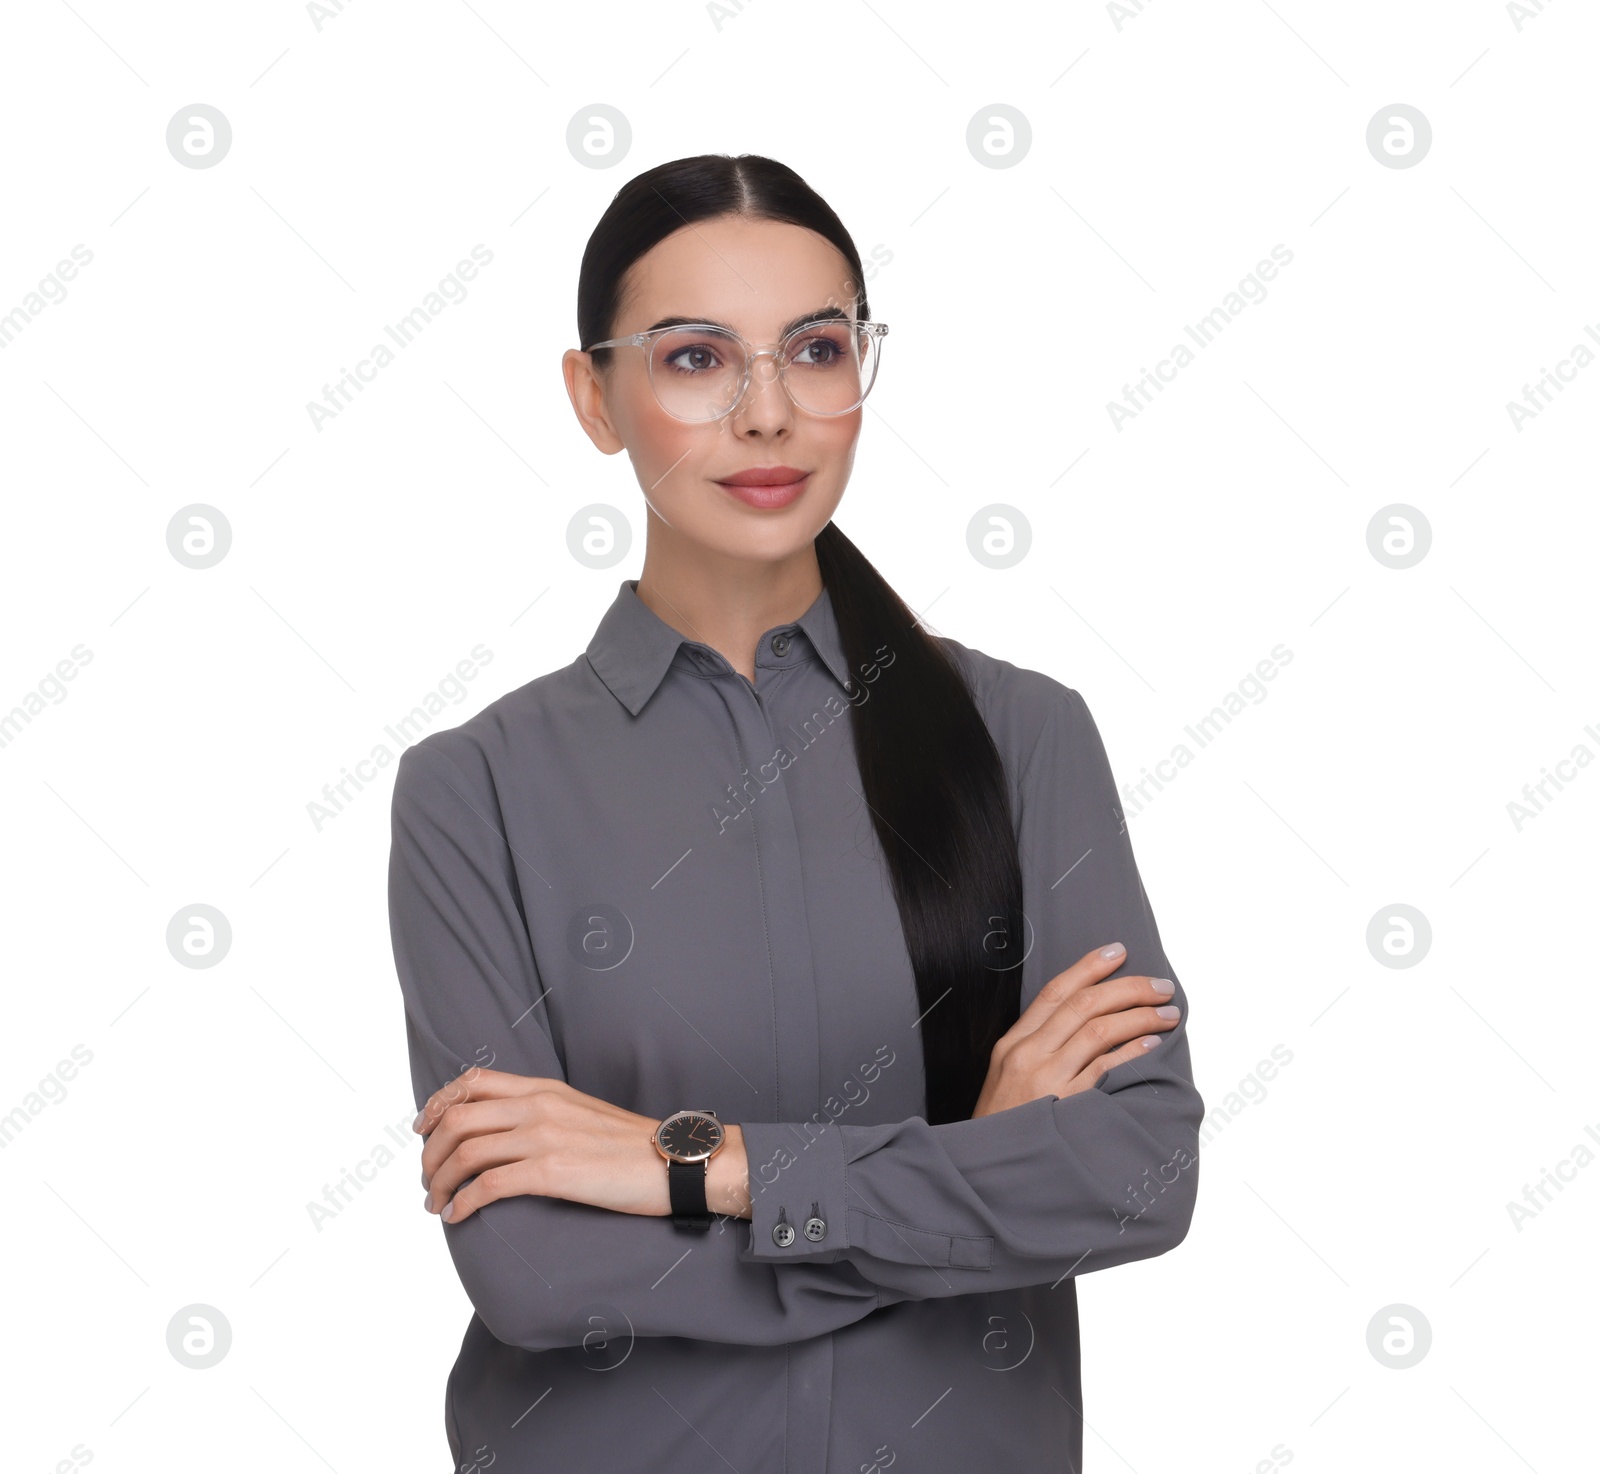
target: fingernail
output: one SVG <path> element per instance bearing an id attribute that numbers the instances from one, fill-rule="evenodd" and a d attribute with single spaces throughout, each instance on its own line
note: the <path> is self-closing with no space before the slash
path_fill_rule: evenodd
<path id="1" fill-rule="evenodd" d="M 1172 980 L 1164 978 L 1152 978 L 1150 982 L 1153 990 L 1163 996 L 1171 996 L 1175 990 L 1175 986 Z"/>
<path id="2" fill-rule="evenodd" d="M 432 1211 L 431 1202 L 431 1193 L 427 1193 L 424 1198 L 424 1206 L 425 1210 Z"/>
<path id="3" fill-rule="evenodd" d="M 1180 1008 L 1176 1005 L 1164 1005 L 1156 1009 L 1156 1012 L 1159 1017 L 1167 1019 L 1177 1019 L 1180 1015 Z"/>
<path id="4" fill-rule="evenodd" d="M 427 1188 L 429 1184 L 428 1179 L 428 1175 L 424 1169 L 421 1175 L 421 1182 L 424 1187 Z"/>
<path id="5" fill-rule="evenodd" d="M 453 1220 L 454 1203 L 453 1199 L 442 1208 L 441 1215 L 442 1219 L 448 1222 Z"/>
<path id="6" fill-rule="evenodd" d="M 426 1108 L 418 1112 L 412 1124 L 413 1131 L 419 1131 L 424 1121 L 426 1113 Z"/>
<path id="7" fill-rule="evenodd" d="M 1108 945 L 1100 950 L 1100 955 L 1105 958 L 1109 959 L 1120 955 L 1125 951 L 1124 945 L 1119 942 Z"/>
<path id="8" fill-rule="evenodd" d="M 1157 1046 L 1160 1041 L 1159 1037 L 1147 1037 L 1142 1041 L 1144 1049 L 1148 1050 Z"/>

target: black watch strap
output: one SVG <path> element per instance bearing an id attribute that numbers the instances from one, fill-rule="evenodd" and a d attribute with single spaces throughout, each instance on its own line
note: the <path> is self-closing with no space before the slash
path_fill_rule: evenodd
<path id="1" fill-rule="evenodd" d="M 668 1161 L 669 1194 L 674 1227 L 681 1230 L 708 1231 L 712 1220 L 706 1196 L 707 1162 L 703 1159 L 689 1163 L 673 1159 Z"/>

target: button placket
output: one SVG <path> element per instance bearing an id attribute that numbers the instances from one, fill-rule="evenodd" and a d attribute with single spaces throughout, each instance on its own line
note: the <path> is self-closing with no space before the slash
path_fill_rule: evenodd
<path id="1" fill-rule="evenodd" d="M 773 1120 L 807 1120 L 821 1097 L 819 1021 L 817 983 L 798 825 L 791 804 L 793 793 L 785 773 L 749 811 L 752 860 L 760 905 L 768 932 L 769 982 L 774 1033 Z M 756 647 L 758 680 L 770 690 L 767 696 L 741 677 L 749 700 L 715 682 L 734 724 L 737 764 L 752 771 L 783 743 L 793 699 L 783 695 L 799 657 L 792 631 L 782 635 L 783 656 L 775 653 L 773 633 Z M 788 1352 L 790 1415 L 785 1421 L 783 1467 L 790 1474 L 825 1466 L 834 1360 L 831 1333 L 792 1344 Z M 781 1206 L 786 1187 L 781 1159 L 751 1163 L 751 1189 L 778 1206 L 769 1239 L 784 1259 L 805 1252 L 799 1245 L 802 1226 Z"/>

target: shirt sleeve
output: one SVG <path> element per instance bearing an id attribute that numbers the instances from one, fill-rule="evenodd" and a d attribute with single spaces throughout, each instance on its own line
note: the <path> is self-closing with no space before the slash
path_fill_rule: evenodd
<path id="1" fill-rule="evenodd" d="M 782 1344 L 837 1330 L 902 1297 L 884 1293 L 851 1264 L 749 1264 L 739 1256 L 746 1222 L 718 1216 L 704 1235 L 685 1236 L 665 1217 L 621 1213 L 557 1198 L 522 1195 L 489 1203 L 458 1225 L 440 1224 L 462 1285 L 488 1330 L 501 1342 L 535 1351 L 582 1344 L 598 1323 L 639 1336 L 676 1336 L 746 1344 Z M 394 958 L 404 1005 L 415 1105 L 474 1065 L 542 1078 L 565 1078 L 551 1035 L 512 855 L 487 760 L 472 740 L 438 732 L 405 750 L 397 766 L 392 801 L 388 901 Z"/>
<path id="2" fill-rule="evenodd" d="M 1039 673 L 1027 672 L 1047 711 L 1021 781 L 1019 832 L 1026 915 L 1034 930 L 1020 1001 L 1025 1008 L 1047 980 L 1096 947 L 1121 940 L 1128 954 L 1114 974 L 1172 978 L 1181 1017 L 1152 1051 L 1107 1071 L 1094 1088 L 1062 1098 L 1052 1095 L 977 1119 L 931 1125 L 921 1115 L 890 1124 L 743 1123 L 754 1211 L 742 1259 L 748 1263 L 849 1263 L 895 1298 L 932 1298 L 1041 1284 L 1163 1253 L 1186 1237 L 1197 1192 L 1199 1126 L 1205 1109 L 1191 1073 L 1186 990 L 1166 956 L 1137 867 L 1103 742 L 1082 695 Z M 815 1241 L 803 1232 L 814 1206 L 827 1228 Z"/>

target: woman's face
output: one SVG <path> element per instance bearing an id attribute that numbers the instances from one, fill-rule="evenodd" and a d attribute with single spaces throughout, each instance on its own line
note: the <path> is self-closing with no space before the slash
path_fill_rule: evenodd
<path id="1" fill-rule="evenodd" d="M 809 414 L 792 403 L 769 358 L 754 361 L 744 399 L 721 420 L 692 424 L 670 416 L 654 397 L 644 350 L 629 345 L 612 350 L 612 365 L 597 374 L 585 353 L 568 351 L 563 366 L 575 410 L 593 442 L 608 455 L 626 448 L 651 511 L 677 535 L 728 557 L 776 561 L 807 547 L 831 518 L 848 481 L 861 422 L 861 408 L 835 417 Z M 826 239 L 802 226 L 724 215 L 683 228 L 658 243 L 628 270 L 612 338 L 646 330 L 669 316 L 725 325 L 739 332 L 754 350 L 775 349 L 785 326 L 831 308 L 856 316 L 855 286 L 844 258 Z M 743 471 L 784 466 L 805 474 L 800 494 L 784 506 L 753 506 L 720 482 Z"/>

